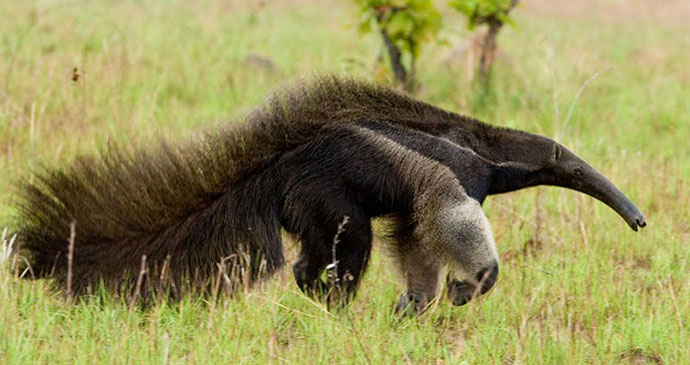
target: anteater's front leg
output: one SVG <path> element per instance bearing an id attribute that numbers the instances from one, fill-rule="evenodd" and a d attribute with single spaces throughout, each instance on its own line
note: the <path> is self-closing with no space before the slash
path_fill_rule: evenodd
<path id="1" fill-rule="evenodd" d="M 497 280 L 498 272 L 498 261 L 494 242 L 489 225 L 478 202 L 462 196 L 454 197 L 447 195 L 443 201 L 423 206 L 419 213 L 397 218 L 395 232 L 401 267 L 407 283 L 407 292 L 401 299 L 397 307 L 398 313 L 404 310 L 420 312 L 426 308 L 431 300 L 437 296 L 441 268 L 449 265 L 448 295 L 453 304 L 461 305 L 491 289 Z"/>
<path id="2" fill-rule="evenodd" d="M 492 288 L 498 279 L 498 259 L 494 240 L 490 225 L 479 203 L 471 199 L 467 200 L 453 208 L 449 209 L 446 214 L 452 223 L 447 225 L 451 233 L 450 237 L 455 237 L 456 243 L 442 249 L 449 254 L 449 275 L 446 283 L 448 298 L 454 305 L 463 305 L 480 295 L 484 294 Z M 456 227 L 454 232 L 452 227 Z"/>
<path id="3" fill-rule="evenodd" d="M 439 280 L 445 257 L 441 252 L 434 252 L 435 242 L 425 242 L 432 237 L 422 234 L 420 237 L 420 222 L 412 214 L 403 214 L 392 218 L 393 230 L 393 237 L 395 244 L 396 254 L 402 275 L 406 285 L 406 292 L 402 294 L 396 306 L 396 314 L 413 314 L 423 312 L 437 295 L 439 290 Z"/>
<path id="4" fill-rule="evenodd" d="M 408 251 L 401 253 L 400 260 L 402 265 L 407 287 L 406 293 L 401 296 L 396 307 L 396 313 L 401 314 L 410 314 L 421 313 L 425 311 L 433 299 L 437 296 L 441 264 L 432 259 L 426 255 L 418 249 Z"/>

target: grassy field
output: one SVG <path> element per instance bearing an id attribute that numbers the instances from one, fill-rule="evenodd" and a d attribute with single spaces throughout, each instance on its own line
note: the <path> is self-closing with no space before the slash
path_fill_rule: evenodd
<path id="1" fill-rule="evenodd" d="M 491 198 L 484 204 L 502 257 L 501 276 L 492 293 L 463 307 L 452 307 L 443 299 L 418 318 L 397 320 L 391 310 L 403 288 L 385 254 L 378 249 L 355 302 L 342 312 L 332 314 L 299 293 L 287 269 L 261 286 L 214 306 L 190 299 L 174 305 L 162 304 L 142 313 L 102 298 L 70 306 L 43 281 L 17 280 L 11 270 L 0 270 L 0 363 L 368 363 L 690 363 L 690 81 L 690 6 L 674 0 L 652 8 L 643 1 L 585 1 L 579 6 L 527 0 L 514 14 L 520 29 L 506 29 L 499 38 L 500 54 L 490 92 L 467 80 L 466 64 L 448 58 L 454 46 L 471 36 L 458 16 L 448 12 L 443 35 L 447 42 L 425 46 L 419 65 L 419 98 L 451 110 L 469 114 L 489 122 L 556 137 L 618 184 L 646 215 L 649 226 L 636 234 L 611 210 L 596 200 L 564 189 L 536 188 Z M 0 5 L 0 227 L 11 227 L 13 183 L 38 163 L 57 164 L 112 140 L 141 143 L 160 135 L 182 139 L 240 116 L 262 100 L 273 87 L 299 75 L 331 70 L 371 79 L 380 42 L 375 36 L 361 37 L 356 33 L 354 6 L 344 0 L 217 1 L 0 1 Z"/>

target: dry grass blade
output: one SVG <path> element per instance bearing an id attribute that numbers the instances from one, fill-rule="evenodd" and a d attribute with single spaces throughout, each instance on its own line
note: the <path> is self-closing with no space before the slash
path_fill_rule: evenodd
<path id="1" fill-rule="evenodd" d="M 139 273 L 136 284 L 134 293 L 130 299 L 129 304 L 129 311 L 133 310 L 141 293 L 141 289 L 143 284 L 144 277 L 147 272 L 146 255 L 142 255 L 140 272 Z"/>
<path id="2" fill-rule="evenodd" d="M 481 294 L 481 290 L 484 285 L 484 284 L 489 278 L 492 272 L 487 270 L 482 276 L 478 283 L 477 284 L 472 294 L 470 301 L 475 301 Z"/>
<path id="3" fill-rule="evenodd" d="M 16 240 L 17 235 L 15 234 L 7 240 L 8 228 L 3 229 L 1 240 L 0 239 L 1 244 L 0 249 L 1 247 L 0 258 L 0 264 L 4 262 L 9 260 L 13 255 L 14 249 L 14 244 Z"/>
<path id="4" fill-rule="evenodd" d="M 76 222 L 72 222 L 70 225 L 70 232 L 68 250 L 67 258 L 68 262 L 66 284 L 67 282 L 66 296 L 68 303 L 72 303 L 73 299 L 73 290 L 72 286 L 73 272 L 73 265 L 74 251 L 76 231 Z"/>
<path id="5" fill-rule="evenodd" d="M 529 320 L 529 313 L 531 310 L 537 297 L 543 288 L 545 283 L 542 283 L 536 290 L 529 301 L 526 309 L 523 314 L 520 326 L 518 330 L 518 336 L 522 337 L 524 335 L 527 324 Z"/>
<path id="6" fill-rule="evenodd" d="M 339 291 L 338 265 L 337 254 L 337 246 L 340 242 L 339 238 L 341 234 L 345 231 L 345 226 L 349 221 L 349 216 L 343 216 L 343 220 L 338 224 L 337 231 L 333 239 L 332 250 L 332 262 L 326 268 L 329 274 L 329 278 L 331 282 L 332 290 Z"/>
<path id="7" fill-rule="evenodd" d="M 327 270 L 329 270 L 329 275 L 331 283 L 331 289 L 332 293 L 331 297 L 335 296 L 336 300 L 347 300 L 347 298 L 341 298 L 341 294 L 349 295 L 346 293 L 342 293 L 340 287 L 338 273 L 337 247 L 340 235 L 345 231 L 345 227 L 349 221 L 349 217 L 345 215 L 337 227 L 337 231 L 333 239 L 332 252 L 332 263 L 328 265 Z M 369 365 L 371 363 L 368 353 L 362 342 L 354 322 L 346 308 L 344 311 L 345 315 L 349 322 L 352 334 L 356 339 L 364 357 Z"/>
<path id="8" fill-rule="evenodd" d="M 537 228 L 541 231 L 542 226 L 538 226 L 534 221 L 533 223 L 531 219 L 525 217 L 509 207 L 498 202 L 495 201 L 491 204 L 494 204 L 500 209 L 510 214 L 519 219 L 525 223 L 534 227 L 536 232 Z M 547 226 L 551 234 L 543 234 L 553 242 L 563 245 L 563 241 L 555 237 L 559 234 Z"/>
<path id="9" fill-rule="evenodd" d="M 668 285 L 669 292 L 671 297 L 676 316 L 680 330 L 681 336 L 684 337 L 685 332 L 684 330 L 683 319 L 680 312 L 678 305 L 677 299 L 675 294 L 675 290 L 674 288 L 671 280 L 669 280 Z M 682 343 L 684 340 L 684 338 L 682 338 Z"/>
<path id="10" fill-rule="evenodd" d="M 613 68 L 612 66 L 608 66 L 596 72 L 581 85 L 571 103 L 565 120 L 563 124 L 561 129 L 560 129 L 557 137 L 557 141 L 561 141 L 564 133 L 567 129 L 568 124 L 575 106 L 580 96 L 583 92 L 586 87 L 593 81 L 597 79 L 601 73 L 605 72 Z"/>

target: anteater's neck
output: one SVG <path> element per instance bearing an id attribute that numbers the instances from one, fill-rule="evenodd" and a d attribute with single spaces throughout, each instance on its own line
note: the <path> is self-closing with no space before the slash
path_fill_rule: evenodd
<path id="1" fill-rule="evenodd" d="M 546 137 L 505 128 L 498 128 L 480 123 L 468 132 L 472 137 L 472 149 L 490 163 L 492 169 L 489 188 L 487 192 L 489 195 L 504 193 L 542 184 L 548 183 L 541 171 L 543 167 L 550 157 L 554 142 Z"/>
<path id="2" fill-rule="evenodd" d="M 496 166 L 492 171 L 489 188 L 487 194 L 489 195 L 505 193 L 542 184 L 538 170 L 536 171 L 529 165 L 517 163 L 510 163 Z"/>

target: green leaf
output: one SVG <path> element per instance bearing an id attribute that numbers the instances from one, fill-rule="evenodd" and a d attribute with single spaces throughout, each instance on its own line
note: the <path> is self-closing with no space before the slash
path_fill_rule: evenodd
<path id="1" fill-rule="evenodd" d="M 412 64 L 419 54 L 423 43 L 437 36 L 442 24 L 442 18 L 435 6 L 434 0 L 351 0 L 360 6 L 360 20 L 358 29 L 362 33 L 382 30 L 386 30 L 389 38 L 402 54 L 403 58 Z"/>
<path id="2" fill-rule="evenodd" d="M 371 22 L 367 22 L 360 22 L 358 28 L 358 32 L 362 34 L 365 34 L 370 32 L 371 30 Z"/>
<path id="3" fill-rule="evenodd" d="M 514 28 L 517 28 L 517 26 L 513 19 L 506 13 L 499 13 L 497 17 L 502 23 L 507 24 Z"/>
<path id="4" fill-rule="evenodd" d="M 391 16 L 389 21 L 387 25 L 387 28 L 391 37 L 404 37 L 412 35 L 412 33 L 415 27 L 414 21 L 408 13 L 404 12 L 396 12 Z"/>
<path id="5" fill-rule="evenodd" d="M 457 10 L 466 16 L 468 20 L 468 28 L 472 29 L 478 24 L 485 23 L 492 19 L 496 19 L 513 27 L 517 27 L 515 23 L 509 16 L 509 13 L 512 8 L 512 0 L 449 0 L 448 5 Z"/>

